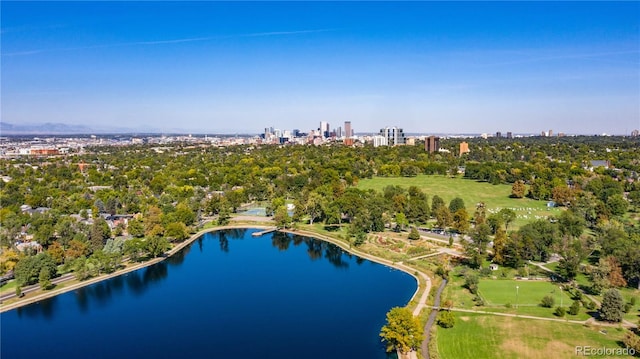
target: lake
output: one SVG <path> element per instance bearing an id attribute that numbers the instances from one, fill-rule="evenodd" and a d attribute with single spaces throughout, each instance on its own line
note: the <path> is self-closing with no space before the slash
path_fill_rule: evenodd
<path id="1" fill-rule="evenodd" d="M 416 279 L 403 272 L 348 254 L 335 245 L 308 237 L 275 232 L 259 237 L 252 237 L 253 229 L 236 229 L 207 233 L 177 254 L 158 264 L 1 314 L 1 358 L 8 358 L 348 358 L 387 358 L 379 334 L 387 311 L 394 306 L 404 306 L 416 290 Z"/>

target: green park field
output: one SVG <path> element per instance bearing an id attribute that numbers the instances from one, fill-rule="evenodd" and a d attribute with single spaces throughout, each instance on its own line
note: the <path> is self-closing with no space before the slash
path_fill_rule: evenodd
<path id="1" fill-rule="evenodd" d="M 447 176 L 433 175 L 420 175 L 416 177 L 375 177 L 371 179 L 363 179 L 358 184 L 358 188 L 364 190 L 373 189 L 381 192 L 386 186 L 395 185 L 405 188 L 416 186 L 420 188 L 430 197 L 438 195 L 447 203 L 457 196 L 463 199 L 468 211 L 472 214 L 477 203 L 483 202 L 490 213 L 503 208 L 509 208 L 515 211 L 517 216 L 515 227 L 520 226 L 530 221 L 559 213 L 560 209 L 556 208 L 547 208 L 547 201 L 540 201 L 527 198 L 516 199 L 510 197 L 512 186 L 504 184 L 496 185 L 458 177 L 452 178 Z"/>
<path id="2" fill-rule="evenodd" d="M 503 306 L 508 303 L 514 305 L 516 304 L 516 291 L 517 293 L 517 304 L 520 306 L 537 306 L 541 301 L 544 296 L 550 296 L 555 299 L 556 305 L 560 305 L 561 301 L 561 291 L 559 286 L 547 281 L 506 280 L 480 280 L 479 285 L 479 293 L 483 298 L 488 306 Z M 571 297 L 564 291 L 562 291 L 562 301 L 564 306 L 569 306 L 572 302 Z"/>
<path id="3" fill-rule="evenodd" d="M 436 336 L 438 351 L 441 359 L 460 359 L 469 358 L 478 359 L 489 358 L 493 359 L 504 358 L 539 358 L 543 359 L 554 358 L 576 358 L 576 346 L 590 346 L 594 348 L 620 348 L 618 342 L 625 333 L 617 328 L 608 327 L 602 332 L 598 326 L 589 327 L 579 324 L 563 323 L 539 320 L 535 321 L 519 318 L 455 312 L 456 321 L 453 328 L 445 329 L 438 327 Z"/>

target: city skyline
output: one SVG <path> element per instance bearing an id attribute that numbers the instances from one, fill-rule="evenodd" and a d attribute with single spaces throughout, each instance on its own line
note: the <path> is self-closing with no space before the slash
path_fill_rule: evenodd
<path id="1" fill-rule="evenodd" d="M 537 133 L 548 128 L 571 134 L 628 134 L 640 126 L 640 58 L 639 3 L 355 3 L 185 3 L 146 2 L 140 3 L 48 2 L 38 3 L 2 2 L 2 122 L 16 124 L 52 122 L 97 127 L 153 128 L 169 132 L 176 129 L 198 133 L 257 133 L 267 125 L 289 129 L 310 129 L 322 121 L 338 125 L 350 121 L 361 132 L 373 133 L 391 124 L 411 133 Z"/>

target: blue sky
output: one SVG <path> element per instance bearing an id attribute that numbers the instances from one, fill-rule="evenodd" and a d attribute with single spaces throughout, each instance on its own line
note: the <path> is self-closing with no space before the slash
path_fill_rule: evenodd
<path id="1" fill-rule="evenodd" d="M 328 121 L 333 128 L 350 120 L 356 131 L 376 131 L 383 126 L 401 126 L 407 132 L 436 133 L 491 133 L 495 132 L 534 133 L 550 129 L 559 132 L 587 134 L 626 134 L 640 126 L 640 2 L 531 2 L 444 2 L 337 2 L 192 2 L 1 2 L 1 121 L 13 124 L 55 122 L 103 127 L 152 128 L 167 131 L 178 129 L 202 133 L 221 132 L 259 133 L 266 127 L 307 130 L 318 127 L 320 121 Z"/>

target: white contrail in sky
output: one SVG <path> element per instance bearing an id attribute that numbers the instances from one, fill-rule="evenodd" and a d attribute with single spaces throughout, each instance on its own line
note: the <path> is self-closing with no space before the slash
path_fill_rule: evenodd
<path id="1" fill-rule="evenodd" d="M 315 33 L 331 31 L 335 29 L 316 29 L 312 30 L 283 31 L 263 32 L 229 35 L 224 35 L 201 37 L 146 41 L 140 41 L 86 46 L 62 48 L 42 49 L 30 50 L 7 53 L 3 53 L 2 56 L 22 56 L 38 54 L 43 52 L 64 51 L 117 47 L 143 45 L 159 45 L 209 41 L 223 39 L 227 39 L 247 37 L 259 37 L 280 36 Z"/>

